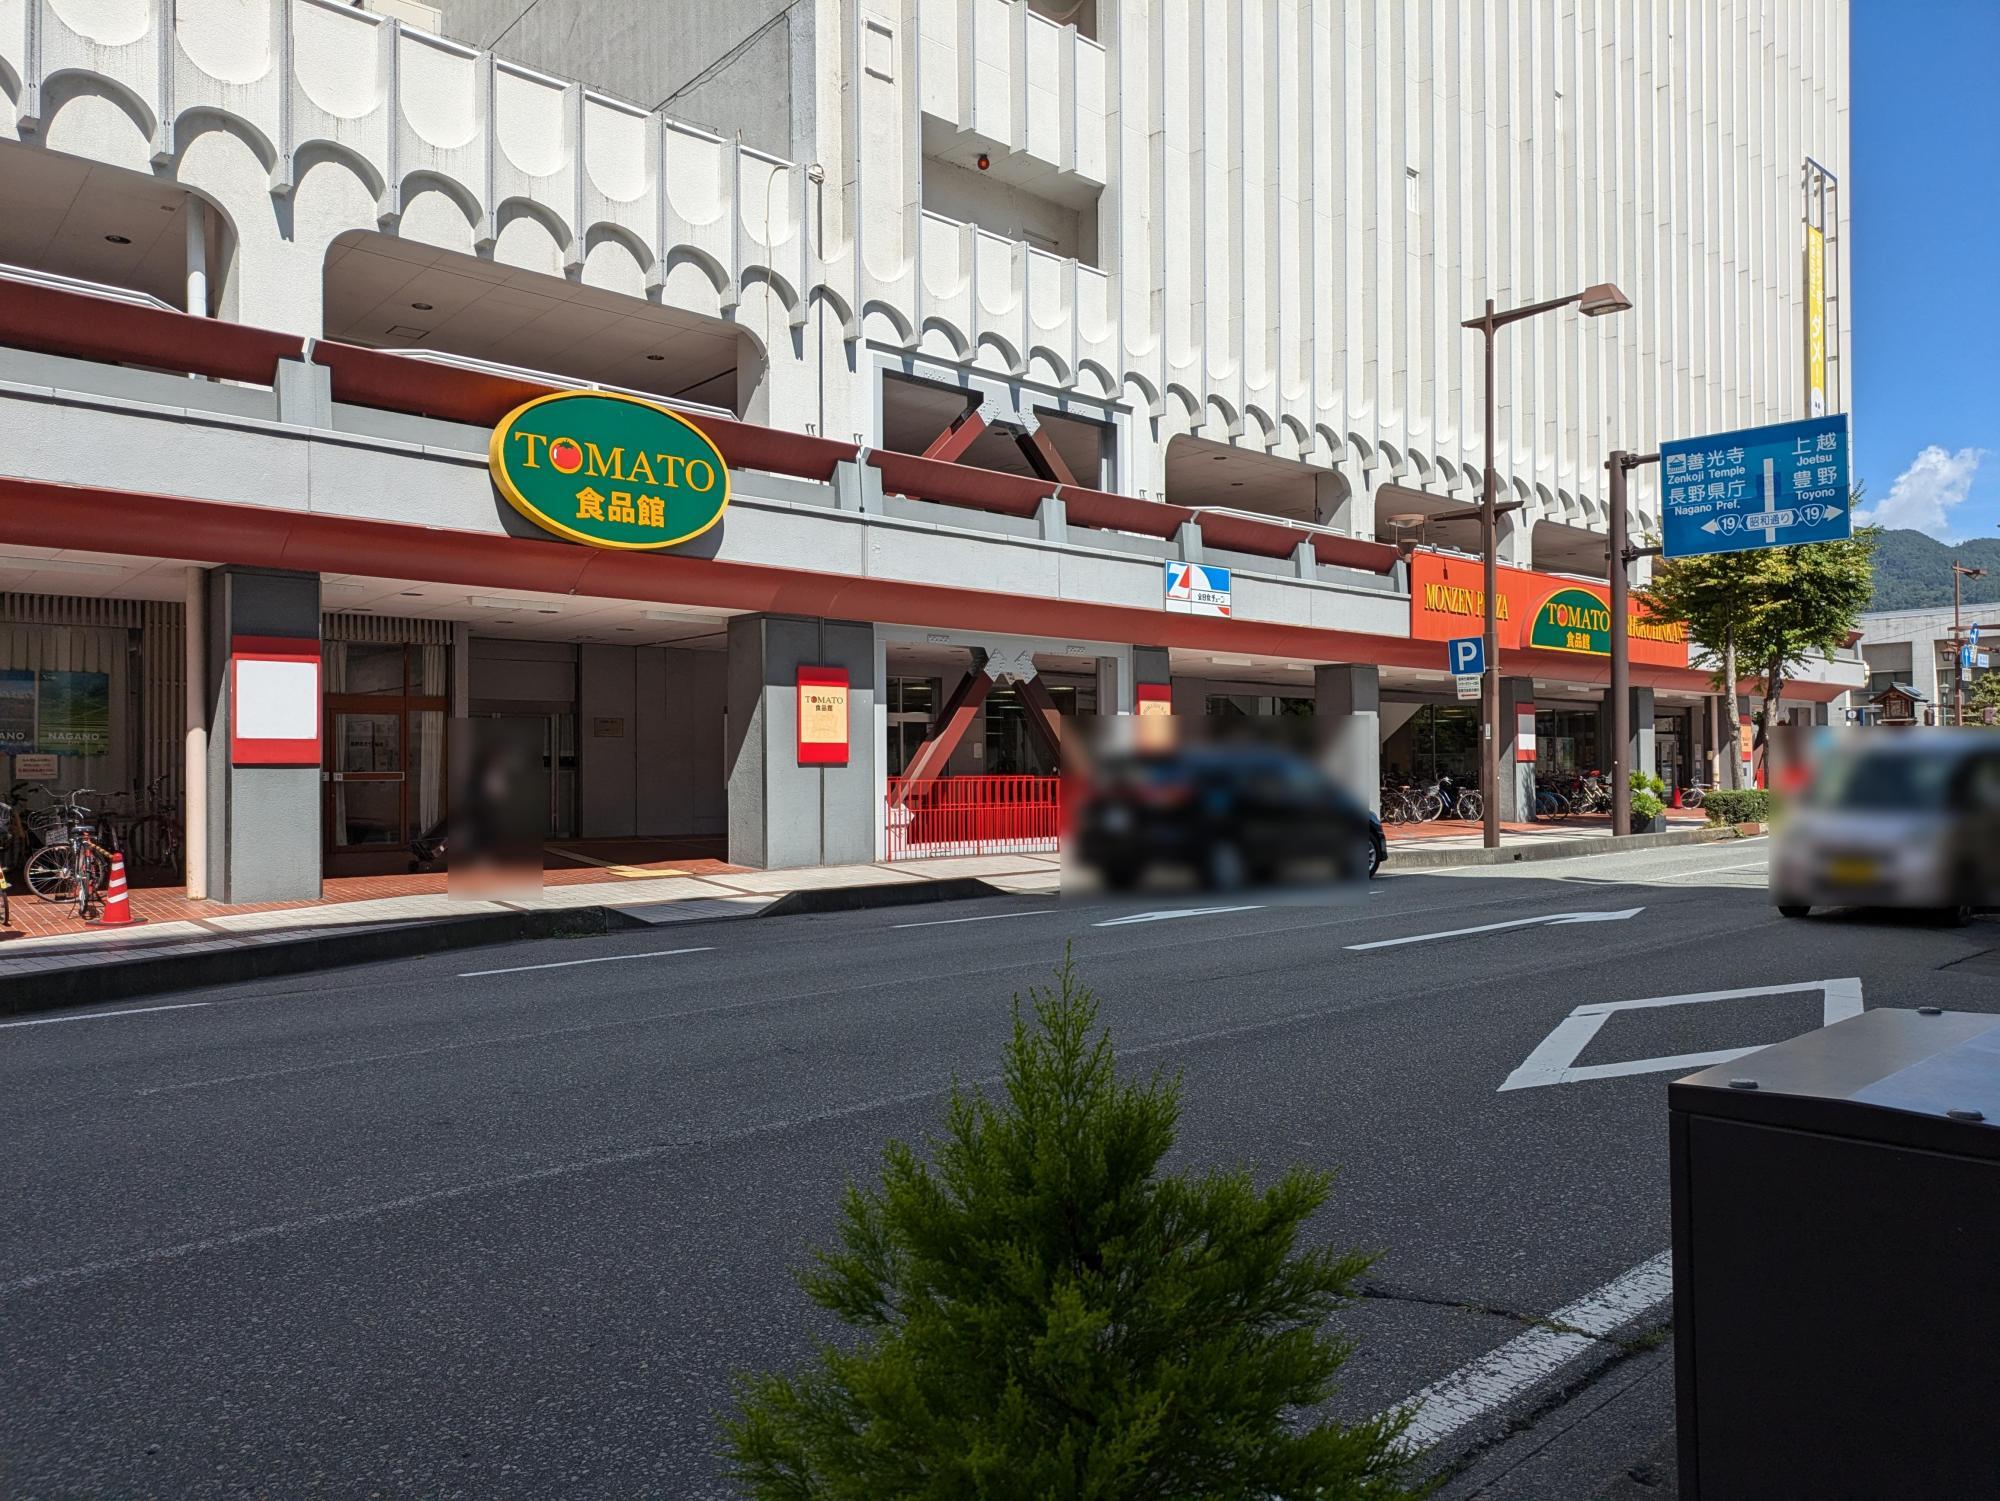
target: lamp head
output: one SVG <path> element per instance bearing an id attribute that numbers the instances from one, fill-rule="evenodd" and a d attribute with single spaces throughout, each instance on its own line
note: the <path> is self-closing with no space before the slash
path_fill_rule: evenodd
<path id="1" fill-rule="evenodd" d="M 1595 317 L 1632 310 L 1633 303 L 1612 283 L 1601 283 L 1587 288 L 1578 299 L 1579 310 L 1584 316 Z"/>

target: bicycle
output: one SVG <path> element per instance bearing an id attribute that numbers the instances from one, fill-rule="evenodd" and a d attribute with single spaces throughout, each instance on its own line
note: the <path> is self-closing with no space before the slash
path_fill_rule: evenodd
<path id="1" fill-rule="evenodd" d="M 23 871 L 25 884 L 36 897 L 51 903 L 74 903 L 79 917 L 88 921 L 93 901 L 100 901 L 109 879 L 111 858 L 115 848 L 98 843 L 95 813 L 82 806 L 81 798 L 96 789 L 80 788 L 57 800 L 53 808 L 31 816 L 31 823 L 39 825 L 47 840 L 29 859 Z"/>
<path id="2" fill-rule="evenodd" d="M 1698 781 L 1689 784 L 1682 789 L 1682 806 L 1689 809 L 1700 809 L 1703 805 L 1706 789 Z"/>
<path id="3" fill-rule="evenodd" d="M 184 834 L 177 807 L 163 796 L 163 789 L 173 773 L 165 771 L 151 781 L 141 792 L 120 794 L 121 808 L 106 808 L 105 825 L 116 834 L 118 844 L 136 864 L 168 869 L 177 878 L 184 874 Z"/>

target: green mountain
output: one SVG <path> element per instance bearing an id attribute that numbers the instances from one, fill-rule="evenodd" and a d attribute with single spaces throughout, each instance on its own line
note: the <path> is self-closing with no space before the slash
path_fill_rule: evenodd
<path id="1" fill-rule="evenodd" d="M 1874 590 L 1870 608 L 1876 611 L 1948 606 L 1952 603 L 1952 561 L 1989 570 L 1986 578 L 1965 578 L 1961 586 L 1963 603 L 2000 603 L 2000 538 L 1972 540 L 1952 549 L 1924 533 L 1909 529 L 1893 529 L 1882 532 L 1875 555 Z"/>

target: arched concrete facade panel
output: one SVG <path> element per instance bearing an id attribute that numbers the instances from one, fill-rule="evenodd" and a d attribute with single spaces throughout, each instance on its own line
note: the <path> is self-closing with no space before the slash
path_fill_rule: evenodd
<path id="1" fill-rule="evenodd" d="M 274 6 L 267 0 L 207 0 L 204 4 L 184 6 L 178 10 L 177 41 L 188 61 L 202 73 L 225 84 L 248 85 L 266 76 L 274 64 L 273 45 Z"/>
<path id="2" fill-rule="evenodd" d="M 49 149 L 132 171 L 150 171 L 157 121 L 148 103 L 111 77 L 73 73 L 56 74 L 41 86 L 41 138 Z"/>
<path id="3" fill-rule="evenodd" d="M 477 213 L 441 180 L 419 176 L 407 181 L 402 188 L 402 211 L 396 225 L 396 234 L 401 238 L 464 254 L 474 254 Z"/>
<path id="4" fill-rule="evenodd" d="M 639 298 L 646 296 L 646 269 L 624 236 L 599 232 L 584 253 L 584 285 Z"/>
<path id="5" fill-rule="evenodd" d="M 496 219 L 497 232 L 492 253 L 495 263 L 552 276 L 562 276 L 566 261 L 566 246 L 564 237 L 545 211 L 536 205 L 514 200 L 502 205 Z"/>

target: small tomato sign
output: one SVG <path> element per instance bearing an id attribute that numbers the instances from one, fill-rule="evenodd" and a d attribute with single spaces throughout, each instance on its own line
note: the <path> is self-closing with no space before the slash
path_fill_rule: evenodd
<path id="1" fill-rule="evenodd" d="M 495 485 L 510 505 L 537 525 L 553 533 L 588 545 L 626 549 L 658 549 L 686 542 L 719 523 L 731 493 L 728 468 L 715 444 L 695 424 L 662 406 L 633 397 L 594 391 L 573 391 L 541 396 L 511 411 L 493 430 L 488 456 Z"/>

